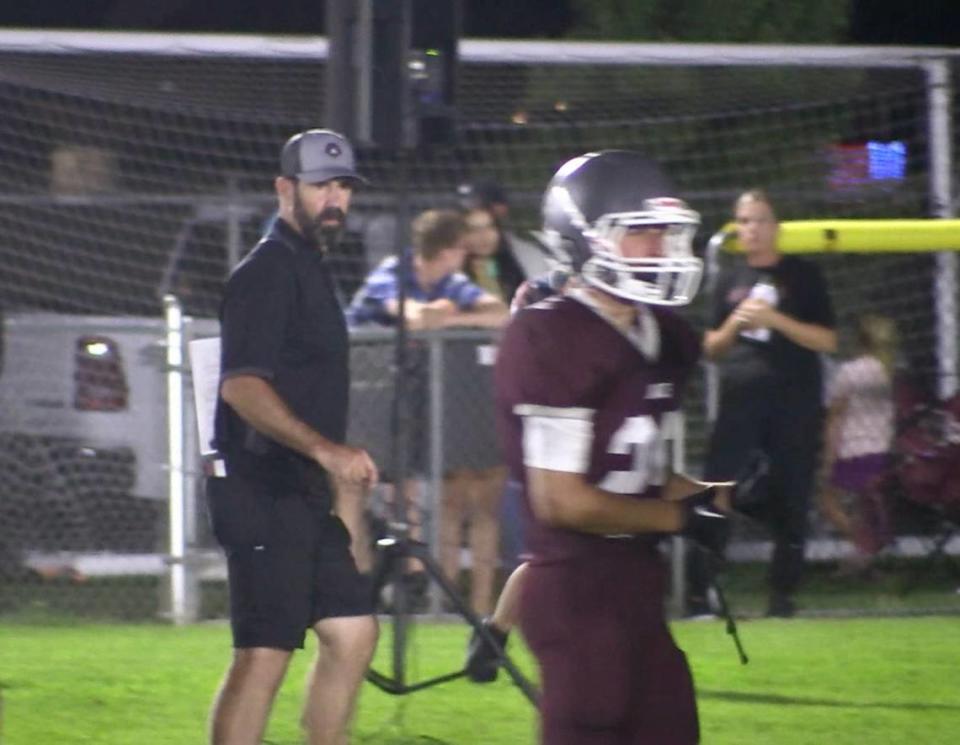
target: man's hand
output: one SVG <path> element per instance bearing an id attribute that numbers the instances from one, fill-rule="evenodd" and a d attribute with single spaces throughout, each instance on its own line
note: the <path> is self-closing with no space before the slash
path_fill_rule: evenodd
<path id="1" fill-rule="evenodd" d="M 323 468 L 331 473 L 333 477 L 349 484 L 359 484 L 369 488 L 377 484 L 379 478 L 378 469 L 369 454 L 363 449 L 347 445 L 337 445 L 333 447 L 315 455 L 315 459 Z"/>
<path id="2" fill-rule="evenodd" d="M 413 330 L 427 330 L 443 328 L 445 321 L 457 312 L 457 306 L 452 300 L 442 298 L 426 303 L 416 303 L 412 301 L 407 301 L 411 304 L 407 313 L 408 326 Z"/>
<path id="3" fill-rule="evenodd" d="M 445 321 L 457 312 L 457 306 L 453 301 L 443 298 L 431 302 L 424 305 L 421 310 L 421 317 L 424 329 L 435 329 L 442 328 Z"/>

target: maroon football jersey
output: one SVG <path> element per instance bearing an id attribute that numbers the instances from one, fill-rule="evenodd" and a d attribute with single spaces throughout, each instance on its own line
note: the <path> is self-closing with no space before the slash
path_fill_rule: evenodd
<path id="1" fill-rule="evenodd" d="M 546 526 L 533 518 L 526 492 L 525 465 L 581 473 L 588 482 L 610 491 L 639 498 L 658 498 L 668 462 L 662 428 L 665 416 L 678 410 L 680 389 L 699 359 L 701 340 L 685 320 L 662 308 L 645 306 L 637 336 L 627 336 L 586 303 L 582 293 L 576 297 L 553 297 L 518 312 L 507 328 L 499 349 L 495 374 L 498 426 L 511 476 L 523 485 L 527 549 L 539 560 L 566 558 L 603 545 L 609 538 Z"/>

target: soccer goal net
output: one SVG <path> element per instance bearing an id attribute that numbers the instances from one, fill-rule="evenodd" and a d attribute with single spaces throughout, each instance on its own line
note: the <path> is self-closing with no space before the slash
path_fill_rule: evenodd
<path id="1" fill-rule="evenodd" d="M 256 241 L 275 211 L 274 182 L 280 146 L 292 132 L 325 124 L 325 41 L 312 39 L 5 32 L 0 37 L 0 293 L 6 318 L 4 371 L 0 381 L 0 458 L 0 528 L 7 573 L 21 572 L 23 555 L 85 552 L 164 555 L 166 543 L 166 418 L 163 406 L 162 297 L 174 294 L 191 317 L 214 318 L 225 274 Z M 496 179 L 510 197 L 512 227 L 521 233 L 537 229 L 542 188 L 560 162 L 586 151 L 616 147 L 642 150 L 660 161 L 703 217 L 700 245 L 728 220 L 733 199 L 744 187 L 761 186 L 773 196 L 783 219 L 949 217 L 956 105 L 949 97 L 958 57 L 934 51 L 486 42 L 461 42 L 454 139 L 401 154 L 359 142 L 360 168 L 373 184 L 356 196 L 342 245 L 330 258 L 340 296 L 347 303 L 370 269 L 397 247 L 399 189 L 408 212 L 457 204 L 460 183 Z M 935 377 L 938 373 L 936 283 L 943 266 L 933 253 L 820 255 L 847 342 L 852 316 L 867 309 L 895 317 L 903 340 L 904 365 Z M 687 467 L 700 467 L 707 428 L 703 390 L 697 385 L 687 415 Z M 490 406 L 480 385 L 451 403 L 468 412 Z M 703 298 L 688 310 L 694 322 L 703 323 Z M 209 545 L 200 526 L 191 537 L 198 547 Z M 162 561 L 142 571 L 165 572 Z"/>

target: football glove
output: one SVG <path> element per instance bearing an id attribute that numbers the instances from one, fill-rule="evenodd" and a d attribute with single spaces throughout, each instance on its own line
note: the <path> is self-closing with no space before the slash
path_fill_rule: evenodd
<path id="1" fill-rule="evenodd" d="M 681 532 L 685 537 L 689 538 L 703 548 L 717 555 L 721 555 L 726 544 L 729 527 L 729 520 L 727 516 L 716 508 L 715 503 L 717 487 L 711 486 L 688 497 L 682 502 L 685 514 L 684 526 Z"/>

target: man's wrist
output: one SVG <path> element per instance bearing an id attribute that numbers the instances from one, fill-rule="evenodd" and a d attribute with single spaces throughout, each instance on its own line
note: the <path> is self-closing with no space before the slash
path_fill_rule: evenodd
<path id="1" fill-rule="evenodd" d="M 320 437 L 319 439 L 310 446 L 308 450 L 308 455 L 326 470 L 330 471 L 332 463 L 336 456 L 336 451 L 337 445 Z"/>

